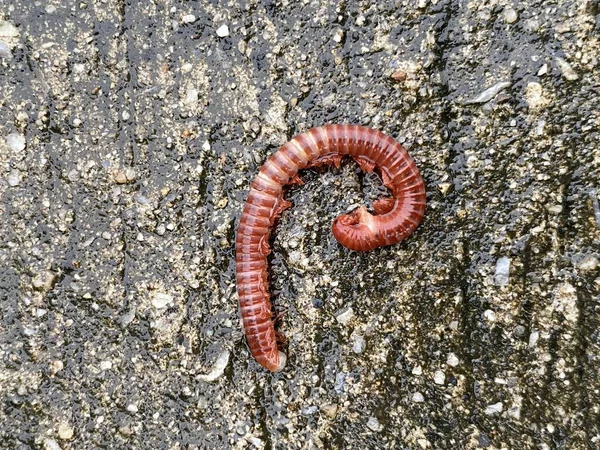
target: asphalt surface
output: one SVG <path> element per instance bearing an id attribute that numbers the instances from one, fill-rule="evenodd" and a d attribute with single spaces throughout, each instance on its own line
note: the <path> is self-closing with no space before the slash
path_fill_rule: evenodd
<path id="1" fill-rule="evenodd" d="M 0 4 L 0 446 L 9 449 L 594 449 L 600 447 L 600 138 L 600 7 L 597 1 L 527 2 L 431 1 L 291 1 L 207 2 L 114 0 L 48 1 L 14 0 Z M 268 155 L 296 134 L 325 123 L 355 123 L 380 129 L 402 142 L 420 167 L 429 193 L 425 220 L 408 241 L 361 255 L 345 250 L 331 236 L 330 221 L 351 206 L 375 200 L 382 192 L 379 178 L 362 174 L 349 160 L 339 169 L 305 171 L 305 186 L 290 188 L 286 197 L 295 205 L 283 214 L 272 239 L 271 284 L 276 310 L 285 312 L 278 329 L 287 336 L 288 364 L 276 376 L 262 370 L 248 353 L 238 315 L 234 268 L 234 234 L 249 184 Z"/>

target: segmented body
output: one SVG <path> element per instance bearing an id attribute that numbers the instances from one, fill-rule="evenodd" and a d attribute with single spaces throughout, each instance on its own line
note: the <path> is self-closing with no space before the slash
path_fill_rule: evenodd
<path id="1" fill-rule="evenodd" d="M 269 235 L 275 220 L 290 204 L 283 197 L 283 188 L 288 183 L 302 183 L 297 176 L 299 170 L 321 164 L 334 164 L 338 166 L 344 156 L 351 156 L 365 172 L 371 172 L 375 167 L 381 175 L 384 185 L 391 191 L 392 197 L 377 200 L 373 204 L 374 214 L 369 213 L 364 206 L 334 219 L 332 227 L 334 236 L 343 246 L 356 251 L 366 251 L 382 246 L 398 243 L 412 233 L 421 221 L 425 210 L 426 199 L 424 183 L 417 167 L 404 148 L 393 139 L 374 129 L 353 125 L 327 125 L 312 129 L 295 137 L 269 157 L 252 183 L 238 227 L 236 241 L 236 264 L 238 297 L 246 337 L 252 354 L 262 366 L 273 372 L 279 371 L 285 366 L 286 355 L 278 349 L 272 314 L 267 275 L 267 256 L 269 252 Z"/>

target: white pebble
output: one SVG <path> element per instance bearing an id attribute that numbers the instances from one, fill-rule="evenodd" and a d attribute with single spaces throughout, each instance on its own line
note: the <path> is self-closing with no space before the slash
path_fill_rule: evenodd
<path id="1" fill-rule="evenodd" d="M 588 254 L 577 260 L 575 264 L 576 268 L 580 270 L 585 272 L 590 271 L 594 271 L 598 267 L 599 263 L 598 258 L 593 255 Z"/>
<path id="2" fill-rule="evenodd" d="M 464 105 L 485 103 L 494 98 L 498 93 L 512 85 L 510 82 L 499 82 L 484 91 L 477 96 L 471 99 L 464 102 Z"/>
<path id="3" fill-rule="evenodd" d="M 19 36 L 19 29 L 11 23 L 9 22 L 0 20 L 0 38 L 15 38 Z"/>
<path id="4" fill-rule="evenodd" d="M 19 171 L 18 170 L 14 170 L 9 173 L 9 174 L 6 179 L 10 187 L 15 187 L 19 185 L 21 181 L 21 176 Z"/>
<path id="5" fill-rule="evenodd" d="M 24 150 L 26 146 L 26 140 L 24 136 L 19 133 L 14 133 L 9 134 L 5 138 L 5 142 L 13 151 L 18 152 Z"/>
<path id="6" fill-rule="evenodd" d="M 0 42 L 0 57 L 7 59 L 12 59 L 12 53 L 10 47 L 5 42 L 1 41 Z"/>
<path id="7" fill-rule="evenodd" d="M 502 402 L 498 402 L 498 403 L 486 406 L 485 413 L 487 415 L 492 415 L 500 413 L 503 409 L 503 405 Z"/>
<path id="8" fill-rule="evenodd" d="M 460 362 L 457 356 L 453 353 L 449 353 L 447 356 L 447 364 L 450 366 L 454 367 L 458 366 L 459 362 Z"/>
<path id="9" fill-rule="evenodd" d="M 419 392 L 415 392 L 412 397 L 412 401 L 416 403 L 419 403 L 424 402 L 424 396 Z"/>
<path id="10" fill-rule="evenodd" d="M 411 373 L 416 376 L 420 376 L 422 373 L 422 367 L 419 365 L 414 367 L 413 368 L 411 372 Z"/>
<path id="11" fill-rule="evenodd" d="M 339 43 L 342 41 L 344 33 L 343 34 L 343 30 L 338 29 L 335 33 L 333 37 L 333 40 L 338 43 Z"/>
<path id="12" fill-rule="evenodd" d="M 486 320 L 490 322 L 494 322 L 496 319 L 496 315 L 494 311 L 488 309 L 484 311 L 483 316 Z"/>
<path id="13" fill-rule="evenodd" d="M 196 16 L 192 14 L 187 14 L 182 17 L 182 22 L 185 23 L 192 23 L 196 21 Z"/>
<path id="14" fill-rule="evenodd" d="M 439 385 L 443 385 L 445 382 L 445 374 L 443 371 L 439 370 L 437 370 L 436 372 L 435 370 L 434 376 L 433 378 L 435 383 Z"/>
<path id="15" fill-rule="evenodd" d="M 219 378 L 223 374 L 226 367 L 229 361 L 230 354 L 229 350 L 224 350 L 218 357 L 210 372 L 205 375 L 201 375 L 198 377 L 202 380 L 210 382 L 215 380 Z"/>
<path id="16" fill-rule="evenodd" d="M 138 411 L 138 409 L 137 405 L 133 404 L 128 404 L 126 408 L 127 410 L 128 411 L 132 413 L 137 413 Z"/>
<path id="17" fill-rule="evenodd" d="M 573 81 L 578 80 L 579 76 L 568 62 L 562 58 L 556 56 L 555 60 L 564 78 L 569 81 Z"/>
<path id="18" fill-rule="evenodd" d="M 100 369 L 104 371 L 106 370 L 110 370 L 112 367 L 112 363 L 110 360 L 100 361 Z"/>
<path id="19" fill-rule="evenodd" d="M 154 292 L 152 300 L 152 304 L 155 308 L 160 309 L 161 309 L 172 303 L 173 299 L 174 298 L 170 295 L 165 293 L 158 292 Z"/>
<path id="20" fill-rule="evenodd" d="M 496 267 L 494 278 L 494 283 L 499 286 L 504 286 L 508 285 L 509 281 L 510 263 L 510 259 L 506 257 L 502 257 L 497 260 Z"/>
<path id="21" fill-rule="evenodd" d="M 336 314 L 336 319 L 340 324 L 344 325 L 348 325 L 348 324 L 352 319 L 354 317 L 354 313 L 352 307 L 348 307 L 341 310 Z"/>
<path id="22" fill-rule="evenodd" d="M 529 347 L 534 347 L 536 344 L 539 338 L 539 333 L 538 331 L 534 331 L 530 334 L 529 339 L 529 344 L 528 342 Z"/>
<path id="23" fill-rule="evenodd" d="M 382 424 L 380 423 L 376 417 L 370 416 L 367 422 L 367 427 L 373 431 L 377 432 L 382 430 L 383 428 Z"/>
<path id="24" fill-rule="evenodd" d="M 71 440 L 74 434 L 74 430 L 68 423 L 64 422 L 63 422 L 59 425 L 58 430 L 58 434 L 61 440 Z"/>
<path id="25" fill-rule="evenodd" d="M 505 22 L 509 24 L 515 23 L 518 19 L 518 14 L 514 9 L 509 7 L 505 7 L 503 11 L 504 17 Z"/>
<path id="26" fill-rule="evenodd" d="M 366 345 L 365 338 L 364 340 L 363 336 L 358 335 L 354 335 L 353 338 L 354 341 L 352 349 L 354 353 L 358 354 L 362 353 L 365 349 Z"/>
<path id="27" fill-rule="evenodd" d="M 57 442 L 53 439 L 47 438 L 44 441 L 44 449 L 47 450 L 61 450 L 61 448 Z"/>
<path id="28" fill-rule="evenodd" d="M 225 25 L 220 26 L 216 31 L 217 36 L 221 37 L 225 37 L 229 36 L 229 30 L 228 26 L 224 24 Z"/>

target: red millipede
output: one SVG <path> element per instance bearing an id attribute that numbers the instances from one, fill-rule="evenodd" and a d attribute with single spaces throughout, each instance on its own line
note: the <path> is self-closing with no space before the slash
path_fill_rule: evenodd
<path id="1" fill-rule="evenodd" d="M 283 187 L 289 183 L 302 183 L 297 174 L 299 170 L 323 164 L 332 164 L 339 167 L 341 159 L 346 156 L 352 157 L 365 172 L 371 172 L 376 168 L 380 174 L 384 185 L 391 191 L 392 196 L 373 201 L 373 215 L 363 206 L 337 217 L 332 224 L 333 235 L 339 243 L 351 250 L 365 251 L 400 242 L 415 230 L 423 218 L 426 202 L 424 182 L 415 163 L 404 148 L 392 138 L 375 129 L 354 125 L 326 125 L 322 127 L 313 128 L 295 137 L 270 156 L 261 168 L 251 185 L 237 231 L 236 242 L 236 262 L 237 288 L 240 309 L 247 341 L 254 358 L 264 367 L 274 373 L 282 370 L 286 362 L 286 356 L 277 346 L 277 334 L 274 328 L 267 275 L 267 256 L 270 252 L 269 239 L 271 228 L 279 215 L 292 204 L 283 198 Z"/>

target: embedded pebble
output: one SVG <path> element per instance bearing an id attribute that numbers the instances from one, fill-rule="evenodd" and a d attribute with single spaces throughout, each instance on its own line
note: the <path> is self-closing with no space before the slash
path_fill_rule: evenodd
<path id="1" fill-rule="evenodd" d="M 165 293 L 158 292 L 154 292 L 153 295 L 152 300 L 152 304 L 155 308 L 160 309 L 164 308 L 168 305 L 172 303 L 173 299 L 174 298 L 170 295 Z"/>
<path id="2" fill-rule="evenodd" d="M 132 413 L 137 413 L 138 411 L 139 410 L 137 405 L 133 404 L 128 404 L 126 408 L 127 410 L 128 411 Z"/>
<path id="3" fill-rule="evenodd" d="M 4 41 L 0 41 L 0 57 L 7 59 L 12 59 L 12 55 L 10 47 Z"/>
<path id="4" fill-rule="evenodd" d="M 536 82 L 531 82 L 527 84 L 525 91 L 525 99 L 530 109 L 535 110 L 540 110 L 549 105 L 549 99 L 543 96 L 543 89 L 541 84 Z"/>
<path id="5" fill-rule="evenodd" d="M 498 402 L 498 403 L 486 406 L 485 413 L 487 415 L 493 415 L 502 412 L 503 408 L 503 404 L 502 402 Z"/>
<path id="6" fill-rule="evenodd" d="M 100 369 L 103 370 L 103 371 L 112 369 L 112 362 L 108 360 L 106 360 L 100 362 Z"/>
<path id="7" fill-rule="evenodd" d="M 413 368 L 411 372 L 411 373 L 416 376 L 420 376 L 422 373 L 422 367 L 419 365 L 414 367 Z"/>
<path id="8" fill-rule="evenodd" d="M 343 30 L 339 29 L 334 33 L 333 39 L 336 43 L 340 43 L 342 41 L 344 33 Z"/>
<path id="9" fill-rule="evenodd" d="M 488 309 L 484 311 L 483 316 L 486 320 L 490 322 L 494 322 L 496 319 L 496 315 L 494 311 Z"/>
<path id="10" fill-rule="evenodd" d="M 182 17 L 182 22 L 185 23 L 192 23 L 196 21 L 196 16 L 192 14 L 187 14 Z"/>
<path id="11" fill-rule="evenodd" d="M 6 21 L 0 20 L 0 39 L 5 38 L 17 38 L 19 35 L 19 31 L 17 27 L 16 27 L 11 23 Z"/>
<path id="12" fill-rule="evenodd" d="M 569 81 L 573 81 L 578 80 L 579 76 L 569 63 L 564 59 L 560 57 L 555 57 L 555 60 L 564 78 Z"/>
<path id="13" fill-rule="evenodd" d="M 539 338 L 539 333 L 538 331 L 534 331 L 530 334 L 529 338 L 529 342 L 528 343 L 529 347 L 534 347 L 536 344 Z"/>
<path id="14" fill-rule="evenodd" d="M 331 418 L 335 418 L 336 415 L 338 410 L 338 405 L 336 404 L 325 404 L 320 407 L 320 411 L 328 417 Z"/>
<path id="15" fill-rule="evenodd" d="M 497 260 L 495 273 L 494 278 L 494 283 L 499 286 L 504 286 L 508 285 L 509 281 L 510 263 L 510 259 L 507 257 L 502 257 Z"/>
<path id="16" fill-rule="evenodd" d="M 353 337 L 353 341 L 354 341 L 352 349 L 354 353 L 360 354 L 361 353 L 365 350 L 366 344 L 365 340 L 362 336 L 358 335 L 354 335 Z"/>
<path id="17" fill-rule="evenodd" d="M 514 9 L 509 7 L 505 7 L 503 11 L 504 19 L 506 23 L 511 24 L 515 23 L 518 19 L 518 14 Z"/>
<path id="18" fill-rule="evenodd" d="M 74 434 L 74 429 L 67 423 L 63 422 L 59 425 L 58 430 L 58 435 L 60 439 L 64 440 L 68 440 L 72 439 Z"/>
<path id="19" fill-rule="evenodd" d="M 336 316 L 336 320 L 342 325 L 348 325 L 348 324 L 353 318 L 354 317 L 354 313 L 352 307 L 348 307 L 341 310 L 337 312 Z"/>
<path id="20" fill-rule="evenodd" d="M 412 396 L 412 401 L 416 403 L 419 403 L 424 402 L 424 396 L 419 392 L 415 392 Z"/>
<path id="21" fill-rule="evenodd" d="M 599 261 L 597 257 L 593 255 L 586 255 L 572 258 L 573 263 L 576 268 L 582 271 L 587 272 L 595 270 L 599 266 Z"/>
<path id="22" fill-rule="evenodd" d="M 487 89 L 477 96 L 471 99 L 464 102 L 464 105 L 485 103 L 492 99 L 499 93 L 503 90 L 511 86 L 513 84 L 509 82 L 500 82 Z"/>
<path id="23" fill-rule="evenodd" d="M 217 36 L 221 37 L 225 37 L 229 36 L 229 30 L 228 26 L 224 24 L 225 25 L 220 26 L 216 31 Z"/>
<path id="24" fill-rule="evenodd" d="M 9 173 L 9 174 L 6 179 L 10 187 L 15 187 L 19 185 L 21 181 L 21 176 L 19 171 L 18 170 L 14 170 Z"/>
<path id="25" fill-rule="evenodd" d="M 53 439 L 49 438 L 45 438 L 47 439 L 44 439 L 44 449 L 47 450 L 61 450 L 61 448 L 57 442 Z"/>
<path id="26" fill-rule="evenodd" d="M 445 382 L 445 374 L 443 371 L 439 370 L 437 370 L 436 372 L 435 370 L 434 376 L 433 378 L 435 383 L 439 385 L 443 385 Z"/>
<path id="27" fill-rule="evenodd" d="M 377 432 L 382 430 L 384 426 L 380 423 L 376 417 L 370 416 L 367 422 L 367 427 L 373 431 Z"/>
<path id="28" fill-rule="evenodd" d="M 447 364 L 450 366 L 454 367 L 458 366 L 459 362 L 460 362 L 457 356 L 453 353 L 449 353 L 447 356 Z"/>
<path id="29" fill-rule="evenodd" d="M 23 151 L 26 147 L 26 140 L 24 136 L 19 133 L 14 133 L 7 135 L 4 139 L 6 143 L 13 151 L 18 152 Z"/>
<path id="30" fill-rule="evenodd" d="M 229 361 L 230 355 L 230 350 L 224 350 L 218 357 L 209 373 L 204 375 L 205 374 L 199 375 L 199 378 L 204 381 L 211 382 L 217 379 L 222 376 L 227 365 Z"/>

